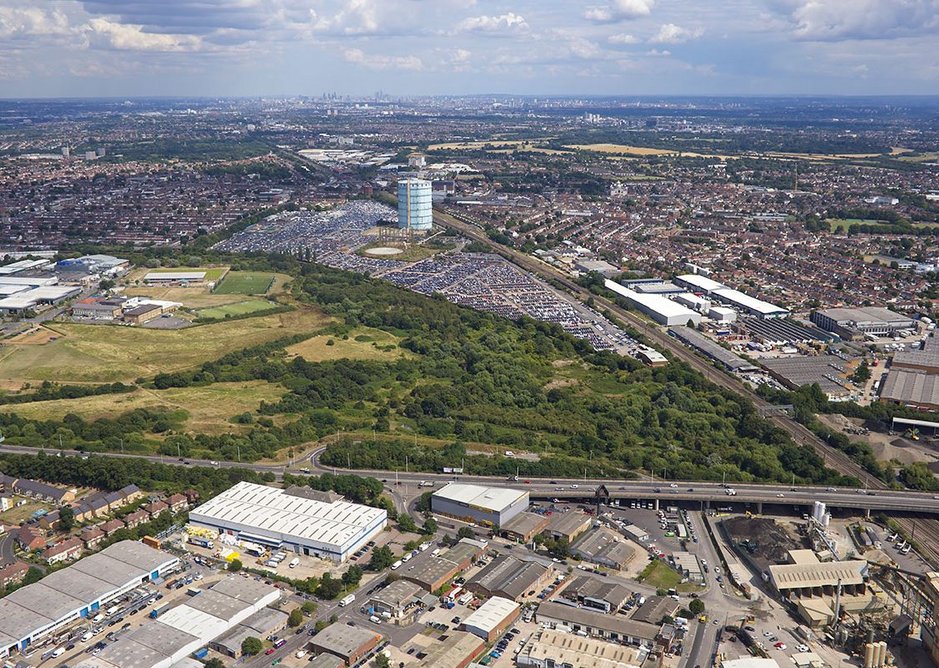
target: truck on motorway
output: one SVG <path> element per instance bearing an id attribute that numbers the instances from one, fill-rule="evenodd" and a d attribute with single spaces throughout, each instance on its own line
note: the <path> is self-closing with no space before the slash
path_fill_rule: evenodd
<path id="1" fill-rule="evenodd" d="M 355 594 L 349 594 L 342 599 L 338 602 L 339 607 L 344 607 L 352 604 L 355 600 Z"/>
<path id="2" fill-rule="evenodd" d="M 735 496 L 737 495 L 737 491 L 735 489 L 731 488 L 726 488 L 725 493 L 729 496 Z"/>

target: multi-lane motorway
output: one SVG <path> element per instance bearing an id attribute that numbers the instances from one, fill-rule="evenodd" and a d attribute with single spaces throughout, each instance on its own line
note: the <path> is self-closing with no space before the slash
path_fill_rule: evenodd
<path id="1" fill-rule="evenodd" d="M 336 472 L 380 479 L 394 494 L 400 487 L 428 491 L 454 481 L 526 489 L 534 499 L 591 499 L 602 484 L 611 499 L 630 499 L 666 502 L 697 502 L 714 506 L 749 504 L 770 504 L 809 507 L 817 500 L 834 509 L 855 509 L 864 511 L 883 512 L 893 515 L 939 516 L 939 495 L 904 490 L 862 489 L 771 484 L 696 482 L 682 481 L 545 478 L 522 477 L 518 479 L 502 477 L 374 470 L 335 469 L 321 464 L 320 457 L 325 448 L 319 448 L 290 468 L 283 465 L 257 464 L 148 456 L 142 458 L 174 465 L 232 468 L 239 467 L 259 472 L 270 472 L 280 476 L 286 471 L 299 475 L 302 467 L 313 473 Z M 37 454 L 40 450 L 32 447 L 1 444 L 0 451 L 21 454 Z M 98 456 L 141 458 L 137 455 L 122 455 L 118 453 L 102 453 Z M 62 451 L 63 456 L 78 456 L 77 451 Z"/>

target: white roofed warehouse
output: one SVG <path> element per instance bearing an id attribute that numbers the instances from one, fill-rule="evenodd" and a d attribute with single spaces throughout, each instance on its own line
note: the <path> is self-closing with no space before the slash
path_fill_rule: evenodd
<path id="1" fill-rule="evenodd" d="M 695 325 L 701 322 L 701 314 L 689 308 L 667 298 L 656 294 L 643 294 L 629 289 L 607 278 L 605 282 L 605 287 L 623 297 L 628 301 L 631 307 L 635 308 L 646 315 L 659 324 L 668 326 L 681 325 L 687 325 L 690 320 Z"/>
<path id="2" fill-rule="evenodd" d="M 469 522 L 496 527 L 502 526 L 527 509 L 529 505 L 529 495 L 527 491 L 504 488 L 495 488 L 469 484 L 451 483 L 433 493 L 431 497 L 431 508 L 433 512 Z"/>
<path id="3" fill-rule="evenodd" d="M 18 589 L 0 600 L 0 658 L 22 651 L 83 618 L 90 618 L 114 600 L 144 583 L 158 579 L 179 568 L 179 558 L 134 541 L 121 541 L 68 567 L 49 574 L 39 582 Z"/>
<path id="4" fill-rule="evenodd" d="M 335 501 L 319 500 L 285 490 L 246 482 L 242 482 L 190 511 L 190 524 L 216 530 L 221 533 L 276 549 L 280 548 L 341 562 L 384 529 L 387 522 L 387 514 L 385 510 L 339 500 Z"/>

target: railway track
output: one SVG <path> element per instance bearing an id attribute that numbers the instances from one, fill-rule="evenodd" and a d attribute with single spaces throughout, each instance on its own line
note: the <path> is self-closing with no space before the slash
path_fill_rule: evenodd
<path id="1" fill-rule="evenodd" d="M 652 342 L 686 363 L 714 384 L 746 397 L 758 408 L 767 408 L 771 406 L 743 382 L 717 370 L 709 363 L 653 325 L 631 312 L 623 309 L 609 299 L 593 294 L 554 268 L 528 255 L 492 241 L 480 228 L 453 215 L 434 210 L 435 222 L 458 232 L 471 240 L 486 244 L 496 253 L 520 267 L 552 283 L 560 285 L 582 302 L 593 296 L 595 305 L 606 310 L 644 334 Z M 874 490 L 887 489 L 887 485 L 869 474 L 845 453 L 829 445 L 805 426 L 784 415 L 774 415 L 767 418 L 775 425 L 787 433 L 797 444 L 812 447 L 828 467 L 840 473 L 866 482 L 867 487 Z M 921 547 L 922 555 L 934 567 L 939 568 L 939 521 L 928 519 L 904 519 L 895 520 Z"/>

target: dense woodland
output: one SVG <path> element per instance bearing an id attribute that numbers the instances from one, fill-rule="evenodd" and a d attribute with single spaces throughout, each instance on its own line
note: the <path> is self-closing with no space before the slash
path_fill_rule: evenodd
<path id="1" fill-rule="evenodd" d="M 339 338 L 363 325 L 388 331 L 399 338 L 404 355 L 392 361 L 341 360 L 321 362 L 287 358 L 283 349 L 301 337 L 294 337 L 235 352 L 187 372 L 160 375 L 138 381 L 157 388 L 207 385 L 224 381 L 260 380 L 281 385 L 289 391 L 277 403 L 262 403 L 256 412 L 238 416 L 237 421 L 250 426 L 246 432 L 218 435 L 181 433 L 179 414 L 142 410 L 89 422 L 71 414 L 60 421 L 30 421 L 15 415 L 15 407 L 0 416 L 0 427 L 10 443 L 59 446 L 93 451 L 143 451 L 156 445 L 165 455 L 251 461 L 339 432 L 355 435 L 336 439 L 323 460 L 336 466 L 404 467 L 406 456 L 412 470 L 464 465 L 469 472 L 535 475 L 577 475 L 589 472 L 620 478 L 642 468 L 670 478 L 746 480 L 798 480 L 831 483 L 840 481 L 811 449 L 797 446 L 784 433 L 757 415 L 749 401 L 714 386 L 679 361 L 659 369 L 646 368 L 631 359 L 597 351 L 551 325 L 526 319 L 517 322 L 453 305 L 441 297 L 427 297 L 366 277 L 284 257 L 238 258 L 244 267 L 265 267 L 295 275 L 294 296 L 338 319 L 327 331 Z M 539 461 L 504 458 L 505 448 L 538 453 Z"/>

